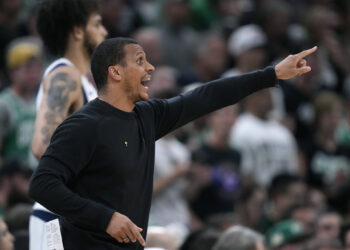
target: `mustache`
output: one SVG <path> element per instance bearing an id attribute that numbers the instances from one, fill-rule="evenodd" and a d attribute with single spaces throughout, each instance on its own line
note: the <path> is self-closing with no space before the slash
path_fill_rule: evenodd
<path id="1" fill-rule="evenodd" d="M 147 73 L 146 73 L 142 76 L 141 80 L 143 80 L 149 77 L 151 77 L 151 74 Z"/>

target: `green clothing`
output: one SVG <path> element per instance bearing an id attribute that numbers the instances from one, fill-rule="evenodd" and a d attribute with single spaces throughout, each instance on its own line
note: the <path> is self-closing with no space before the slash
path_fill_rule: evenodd
<path id="1" fill-rule="evenodd" d="M 345 121 L 342 121 L 338 127 L 336 133 L 336 139 L 339 144 L 342 145 L 350 146 L 350 128 L 349 124 Z"/>
<path id="2" fill-rule="evenodd" d="M 35 117 L 36 113 L 35 104 L 35 99 L 34 97 L 29 101 L 24 100 L 15 93 L 9 87 L 0 93 L 0 143 L 2 144 L 1 149 L 1 156 L 4 160 L 12 158 L 22 159 L 25 163 L 29 164 L 29 160 L 31 153 L 31 145 L 34 128 Z"/>

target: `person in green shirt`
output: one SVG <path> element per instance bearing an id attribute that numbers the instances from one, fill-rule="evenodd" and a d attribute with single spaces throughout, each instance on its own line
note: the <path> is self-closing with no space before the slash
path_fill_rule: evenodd
<path id="1" fill-rule="evenodd" d="M 28 37 L 15 39 L 9 46 L 7 52 L 6 63 L 10 78 L 10 85 L 0 93 L 0 157 L 4 160 L 15 158 L 20 159 L 25 163 L 30 165 L 31 152 L 30 148 L 31 144 L 36 113 L 35 108 L 35 97 L 40 81 L 42 70 L 42 58 L 41 60 L 42 51 L 40 42 L 34 38 Z"/>

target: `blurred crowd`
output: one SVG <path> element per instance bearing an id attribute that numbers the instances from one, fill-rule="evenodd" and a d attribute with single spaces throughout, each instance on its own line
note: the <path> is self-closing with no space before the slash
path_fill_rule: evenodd
<path id="1" fill-rule="evenodd" d="M 306 58 L 312 69 L 310 73 L 280 83 L 279 87 L 260 91 L 246 98 L 236 105 L 227 107 L 199 119 L 156 142 L 154 189 L 147 241 L 147 248 L 174 250 L 227 250 L 231 249 L 318 250 L 350 250 L 350 2 L 346 0 L 102 0 L 101 15 L 110 37 L 123 36 L 134 37 L 143 47 L 149 60 L 156 68 L 149 86 L 149 94 L 154 98 L 168 98 L 195 88 L 205 82 L 241 74 L 273 65 L 286 56 L 317 45 L 318 51 Z M 33 202 L 27 195 L 29 179 L 37 163 L 30 150 L 35 118 L 35 99 L 44 68 L 55 58 L 49 55 L 37 34 L 35 26 L 36 0 L 0 0 L 0 217 L 0 250 L 28 249 L 28 220 Z"/>

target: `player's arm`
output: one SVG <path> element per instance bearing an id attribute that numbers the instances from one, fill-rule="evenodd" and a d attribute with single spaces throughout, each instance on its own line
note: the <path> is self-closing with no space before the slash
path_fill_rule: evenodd
<path id="1" fill-rule="evenodd" d="M 43 84 L 44 89 L 43 98 L 37 113 L 32 144 L 32 151 L 38 160 L 45 151 L 50 141 L 50 139 L 54 131 L 61 122 L 69 115 L 83 104 L 81 84 L 80 81 L 80 75 L 78 71 L 71 67 L 60 67 L 47 76 Z"/>

